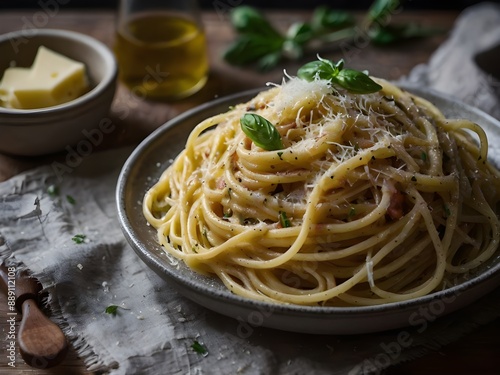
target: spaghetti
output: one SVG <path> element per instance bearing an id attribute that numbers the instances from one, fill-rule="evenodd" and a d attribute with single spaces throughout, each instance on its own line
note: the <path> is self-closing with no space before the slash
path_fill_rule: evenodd
<path id="1" fill-rule="evenodd" d="M 249 101 L 204 121 L 195 127 L 182 151 L 144 198 L 143 211 L 147 221 L 158 230 L 158 239 L 168 254 L 182 260 L 193 270 L 208 275 L 216 275 L 232 293 L 253 299 L 303 305 L 349 306 L 382 304 L 416 298 L 450 286 L 459 278 L 470 274 L 496 254 L 500 238 L 500 224 L 496 212 L 500 196 L 500 174 L 487 160 L 487 141 L 485 133 L 478 125 L 468 121 L 447 119 L 429 102 L 380 79 L 374 79 L 384 88 L 376 93 L 356 95 L 319 78 L 310 82 L 294 77 L 281 85 L 262 92 Z M 274 125 L 281 136 L 283 149 L 268 151 L 258 146 L 241 130 L 240 120 L 245 113 L 257 113 Z"/>

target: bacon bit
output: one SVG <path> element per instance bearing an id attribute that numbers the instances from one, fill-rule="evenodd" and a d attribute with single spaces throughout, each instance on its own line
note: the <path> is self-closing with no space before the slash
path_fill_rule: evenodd
<path id="1" fill-rule="evenodd" d="M 226 185 L 225 181 L 222 177 L 220 178 L 216 181 L 216 185 L 217 189 L 222 190 L 226 187 Z"/>
<path id="2" fill-rule="evenodd" d="M 387 213 L 391 219 L 396 220 L 400 219 L 403 216 L 404 212 L 404 201 L 405 199 L 404 194 L 399 191 L 395 189 L 392 192 L 391 198 L 389 206 L 387 210 Z"/>
<path id="3" fill-rule="evenodd" d="M 251 149 L 252 145 L 252 140 L 250 138 L 246 137 L 245 136 L 244 143 L 244 148 L 248 150 Z"/>
<path id="4" fill-rule="evenodd" d="M 261 101 L 257 103 L 256 102 L 255 106 L 257 110 L 266 108 L 267 105 L 268 104 L 263 101 Z"/>
<path id="5" fill-rule="evenodd" d="M 219 203 L 214 203 L 212 206 L 212 212 L 216 215 L 221 218 L 224 216 L 224 212 L 223 206 Z"/>

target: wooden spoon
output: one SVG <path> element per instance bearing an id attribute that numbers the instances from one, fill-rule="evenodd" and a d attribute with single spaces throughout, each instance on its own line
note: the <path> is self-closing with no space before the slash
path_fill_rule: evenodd
<path id="1" fill-rule="evenodd" d="M 64 358 L 68 349 L 67 341 L 63 333 L 59 327 L 45 316 L 39 308 L 37 302 L 41 286 L 35 278 L 31 277 L 26 272 L 16 273 L 15 280 L 15 305 L 17 310 L 22 314 L 22 318 L 18 334 L 18 342 L 21 355 L 25 362 L 29 365 L 36 368 L 50 368 L 60 363 Z M 0 265 L 0 275 L 3 282 L 2 288 L 7 292 L 9 288 L 12 290 L 12 273 L 9 278 L 9 271 L 4 265 Z"/>

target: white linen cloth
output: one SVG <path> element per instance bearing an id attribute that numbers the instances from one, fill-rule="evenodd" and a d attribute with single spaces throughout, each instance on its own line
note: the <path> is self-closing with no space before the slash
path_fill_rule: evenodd
<path id="1" fill-rule="evenodd" d="M 67 336 L 90 369 L 115 375 L 122 374 L 253 374 L 257 375 L 304 374 L 372 374 L 386 367 L 424 354 L 456 339 L 500 315 L 500 289 L 461 311 L 422 326 L 375 334 L 351 336 L 307 335 L 254 327 L 250 335 L 240 335 L 239 322 L 207 310 L 182 297 L 166 282 L 145 266 L 126 242 L 118 223 L 115 205 L 115 184 L 120 169 L 131 150 L 122 149 L 93 154 L 85 158 L 83 163 L 58 178 L 52 165 L 26 172 L 0 184 L 0 256 L 5 262 L 29 269 L 42 283 L 49 296 L 48 303 L 53 313 L 53 318 L 61 324 Z M 457 22 L 455 30 L 426 66 L 419 67 L 407 78 L 456 95 L 498 117 L 498 97 L 494 96 L 495 81 L 487 78 L 473 63 L 474 53 L 500 42 L 500 7 L 485 3 L 465 11 Z M 208 355 L 200 355 L 191 348 L 195 340 L 206 347 Z M 47 194 L 47 187 L 53 184 L 60 188 L 56 197 Z M 110 305 L 120 305 L 115 316 L 103 312 Z M 71 239 L 78 234 L 86 235 L 84 243 L 78 244 Z M 486 79 L 491 83 L 492 91 L 479 87 Z M 397 340 L 401 332 L 408 332 L 404 344 Z M 468 79 L 469 74 L 478 79 Z"/>

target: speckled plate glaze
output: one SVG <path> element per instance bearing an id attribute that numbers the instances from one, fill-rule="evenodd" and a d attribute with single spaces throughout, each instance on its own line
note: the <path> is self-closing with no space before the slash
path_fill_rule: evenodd
<path id="1" fill-rule="evenodd" d="M 258 93 L 257 89 L 218 99 L 188 111 L 160 127 L 139 145 L 124 164 L 118 181 L 116 193 L 119 218 L 125 236 L 139 257 L 155 272 L 179 290 L 184 296 L 209 309 L 245 322 L 252 326 L 264 326 L 282 330 L 315 334 L 358 334 L 374 332 L 421 324 L 431 314 L 433 319 L 455 311 L 471 303 L 490 292 L 500 285 L 500 259 L 499 255 L 475 276 L 452 288 L 408 301 L 368 307 L 316 307 L 274 304 L 251 300 L 233 294 L 217 279 L 200 275 L 192 271 L 182 262 L 173 262 L 167 258 L 156 240 L 156 231 L 148 225 L 142 214 L 141 202 L 147 189 L 156 182 L 162 172 L 183 148 L 190 132 L 199 122 L 208 117 L 228 110 L 228 106 L 247 101 Z M 500 122 L 483 112 L 438 93 L 413 86 L 402 85 L 405 89 L 429 100 L 442 110 L 448 118 L 467 118 L 481 125 L 488 134 L 490 147 L 490 158 L 496 165 L 500 166 Z"/>

